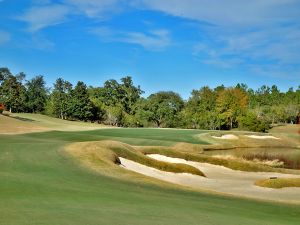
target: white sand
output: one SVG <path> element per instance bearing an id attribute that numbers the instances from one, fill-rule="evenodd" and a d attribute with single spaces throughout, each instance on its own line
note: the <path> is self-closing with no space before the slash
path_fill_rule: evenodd
<path id="1" fill-rule="evenodd" d="M 252 135 L 244 135 L 247 137 L 257 139 L 281 139 L 270 135 L 266 136 Z"/>
<path id="2" fill-rule="evenodd" d="M 225 134 L 227 135 L 223 135 L 220 137 L 216 136 L 212 136 L 213 138 L 218 139 L 224 139 L 231 140 L 235 140 L 239 139 L 238 136 L 231 134 Z"/>
<path id="3" fill-rule="evenodd" d="M 155 154 L 148 155 L 148 156 L 157 160 L 173 163 L 182 163 L 194 166 L 202 171 L 207 177 L 207 178 L 195 175 L 183 173 L 178 174 L 174 173 L 161 171 L 123 158 L 120 158 L 122 165 L 127 169 L 152 177 L 173 183 L 194 188 L 209 190 L 232 195 L 269 200 L 300 203 L 300 188 L 291 188 L 275 189 L 259 187 L 254 185 L 255 180 L 265 179 L 272 177 L 288 178 L 300 177 L 300 175 L 293 175 L 277 173 L 257 172 L 251 172 L 237 171 L 221 166 L 204 163 L 193 162 L 177 158 L 172 158 Z"/>

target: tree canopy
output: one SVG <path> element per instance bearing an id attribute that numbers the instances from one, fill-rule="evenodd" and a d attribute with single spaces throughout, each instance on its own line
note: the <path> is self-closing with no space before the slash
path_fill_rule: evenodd
<path id="1" fill-rule="evenodd" d="M 25 73 L 12 74 L 8 68 L 0 68 L 0 103 L 4 104 L 7 110 L 14 112 L 20 112 L 43 113 L 66 120 L 77 120 L 98 122 L 115 126 L 132 127 L 175 127 L 199 129 L 240 129 L 256 131 L 267 131 L 272 125 L 280 123 L 295 123 L 299 117 L 300 111 L 300 85 L 296 89 L 292 88 L 285 92 L 281 92 L 275 84 L 271 87 L 264 85 L 254 91 L 245 84 L 238 84 L 234 87 L 226 87 L 222 85 L 212 88 L 204 86 L 196 90 L 192 90 L 190 98 L 185 102 L 178 93 L 170 91 L 162 91 L 150 94 L 147 98 L 143 96 L 144 92 L 141 87 L 135 84 L 130 76 L 125 76 L 118 81 L 113 79 L 105 81 L 103 85 L 95 87 L 91 86 L 87 87 L 81 80 L 74 86 L 68 81 L 58 77 L 51 89 L 47 87 L 43 75 L 38 75 L 27 81 Z"/>

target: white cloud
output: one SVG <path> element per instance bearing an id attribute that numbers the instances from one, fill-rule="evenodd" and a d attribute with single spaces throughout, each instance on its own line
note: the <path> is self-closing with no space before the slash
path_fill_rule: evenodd
<path id="1" fill-rule="evenodd" d="M 259 73 L 277 76 L 284 74 L 291 74 L 299 78 L 300 64 L 300 2 L 297 0 L 254 0 L 250 1 L 230 0 L 225 1 L 213 0 L 148 0 L 135 0 L 130 3 L 137 8 L 159 11 L 172 16 L 188 19 L 199 22 L 198 29 L 202 34 L 198 42 L 194 45 L 193 53 L 197 60 L 215 67 L 228 68 L 243 68 Z"/>
<path id="2" fill-rule="evenodd" d="M 230 32 L 218 29 L 214 31 L 207 31 L 210 35 L 208 40 L 203 40 L 194 46 L 194 54 L 200 54 L 204 52 L 211 58 L 218 58 L 227 57 L 227 56 L 244 58 L 255 60 L 265 59 L 274 60 L 280 63 L 295 63 L 300 61 L 300 36 L 299 27 L 295 26 L 290 26 L 286 27 L 283 27 L 264 29 L 253 31 L 245 31 L 243 32 L 239 30 Z"/>
<path id="3" fill-rule="evenodd" d="M 5 31 L 0 30 L 0 45 L 3 44 L 4 44 L 10 41 L 11 37 L 10 33 L 9 33 Z"/>
<path id="4" fill-rule="evenodd" d="M 217 30 L 206 32 L 211 35 L 206 39 L 198 43 L 194 47 L 194 54 L 197 60 L 203 63 L 227 69 L 231 68 L 245 69 L 257 73 L 270 76 L 281 77 L 285 76 L 291 78 L 300 78 L 299 70 L 300 72 L 300 37 L 299 26 L 288 26 L 286 27 L 279 27 L 249 31 L 242 31 L 238 30 L 229 32 L 215 28 Z"/>
<path id="5" fill-rule="evenodd" d="M 28 10 L 22 15 L 18 17 L 19 20 L 27 22 L 29 25 L 28 31 L 34 32 L 49 26 L 51 26 L 59 24 L 66 20 L 68 13 L 70 13 L 70 8 L 67 6 L 59 4 L 51 4 L 53 5 L 49 5 L 37 6 L 33 7 Z"/>
<path id="6" fill-rule="evenodd" d="M 119 38 L 120 41 L 135 44 L 140 45 L 147 49 L 151 50 L 161 50 L 169 45 L 170 45 L 171 41 L 169 36 L 169 32 L 166 30 L 153 30 L 146 34 L 138 32 L 129 32 L 123 33 L 123 37 Z"/>
<path id="7" fill-rule="evenodd" d="M 162 50 L 171 44 L 170 34 L 169 31 L 164 29 L 152 30 L 146 33 L 138 32 L 115 31 L 107 27 L 98 27 L 100 28 L 92 29 L 91 32 L 97 35 L 101 38 L 102 41 L 113 42 L 121 42 L 139 45 L 145 48 L 145 49 L 157 51 L 158 50 Z"/>
<path id="8" fill-rule="evenodd" d="M 110 13 L 121 10 L 120 4 L 120 0 L 65 0 L 65 3 L 73 6 L 82 13 L 83 13 L 87 16 L 92 18 L 95 17 L 101 17 L 108 12 Z"/>
<path id="9" fill-rule="evenodd" d="M 44 28 L 60 24 L 66 21 L 69 16 L 77 14 L 78 15 L 82 14 L 88 17 L 93 18 L 101 18 L 105 15 L 111 14 L 114 12 L 118 12 L 122 7 L 118 7 L 120 2 L 119 0 L 63 0 L 60 4 L 56 4 L 52 3 L 48 0 L 33 0 L 33 7 L 27 9 L 23 15 L 17 17 L 19 20 L 27 22 L 29 26 L 28 30 L 31 32 L 35 32 Z"/>
<path id="10" fill-rule="evenodd" d="M 288 20 L 292 18 L 299 20 L 299 16 L 300 10 L 299 5 L 299 1 L 295 0 L 254 0 L 250 1 L 232 0 L 221 1 L 217 0 L 162 0 L 136 0 L 131 3 L 137 7 L 142 7 L 148 9 L 157 10 L 165 13 L 171 15 L 201 21 L 205 21 L 209 23 L 220 25 L 231 25 L 260 24 L 270 23 Z M 290 10 L 285 10 L 287 8 Z"/>
<path id="11" fill-rule="evenodd" d="M 223 1 L 215 0 L 113 0 L 61 0 L 61 4 L 52 4 L 47 0 L 34 0 L 35 6 L 26 11 L 20 19 L 28 23 L 30 31 L 35 31 L 67 21 L 70 15 L 83 15 L 92 19 L 99 19 L 123 10 L 127 7 L 133 7 L 137 10 L 150 10 L 159 11 L 166 14 L 196 21 L 198 30 L 204 34 L 195 45 L 193 53 L 197 59 L 204 63 L 225 68 L 237 67 L 241 66 L 249 68 L 260 67 L 259 71 L 271 71 L 271 63 L 274 69 L 288 70 L 292 71 L 291 67 L 300 70 L 300 57 L 300 2 L 296 0 L 254 0 L 250 1 L 232 0 Z M 166 30 L 158 30 L 152 29 L 148 32 L 139 32 L 118 31 L 105 27 L 92 29 L 103 41 L 114 41 L 135 44 L 151 50 L 159 50 L 163 49 L 171 44 L 170 32 Z M 202 22 L 206 22 L 204 26 Z"/>

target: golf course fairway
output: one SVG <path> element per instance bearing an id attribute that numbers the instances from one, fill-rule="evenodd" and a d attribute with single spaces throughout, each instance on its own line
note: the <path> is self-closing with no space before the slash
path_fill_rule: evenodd
<path id="1" fill-rule="evenodd" d="M 92 225 L 109 224 L 148 225 L 221 224 L 241 224 L 245 225 L 266 224 L 300 224 L 300 205 L 285 204 L 231 197 L 179 188 L 175 185 L 157 181 L 149 182 L 142 182 L 138 180 L 125 180 L 99 173 L 84 166 L 64 151 L 66 145 L 76 142 L 107 140 L 114 140 L 132 145 L 145 146 L 170 146 L 179 142 L 207 144 L 204 140 L 198 139 L 194 136 L 204 132 L 198 130 L 116 129 L 100 129 L 96 130 L 69 132 L 65 131 L 54 131 L 13 135 L 0 134 L 0 225 Z M 143 175 L 136 174 L 137 178 Z"/>

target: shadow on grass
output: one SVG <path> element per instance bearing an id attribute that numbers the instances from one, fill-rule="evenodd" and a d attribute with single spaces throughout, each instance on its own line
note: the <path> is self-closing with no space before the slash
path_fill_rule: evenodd
<path id="1" fill-rule="evenodd" d="M 31 119 L 27 118 L 23 118 L 18 116 L 13 116 L 15 117 L 10 117 L 12 118 L 23 121 L 30 122 L 35 122 L 36 120 Z"/>

